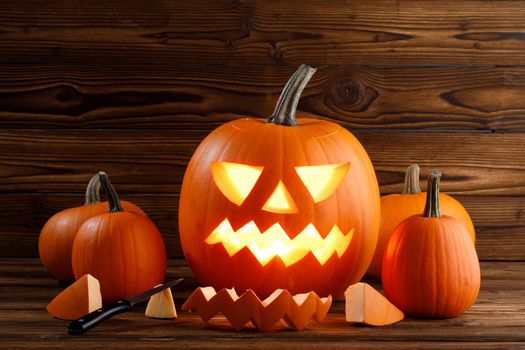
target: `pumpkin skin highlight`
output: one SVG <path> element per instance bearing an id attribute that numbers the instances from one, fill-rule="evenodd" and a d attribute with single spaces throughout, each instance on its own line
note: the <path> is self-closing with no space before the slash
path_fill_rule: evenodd
<path id="1" fill-rule="evenodd" d="M 114 194 L 110 193 L 110 212 L 93 217 L 82 224 L 74 240 L 72 254 L 72 264 L 74 275 L 78 278 L 88 273 L 99 280 L 101 287 L 101 292 L 104 303 L 109 303 L 125 298 L 129 298 L 163 282 L 166 270 L 166 256 L 164 242 L 156 226 L 145 216 L 121 210 L 116 192 Z M 101 182 L 108 181 L 101 176 Z"/>
<path id="2" fill-rule="evenodd" d="M 75 279 L 71 263 L 72 248 L 75 237 L 81 225 L 90 218 L 108 211 L 108 201 L 100 202 L 100 198 L 98 194 L 98 174 L 96 174 L 89 183 L 86 192 L 86 200 L 83 206 L 65 209 L 55 214 L 46 222 L 41 231 L 39 238 L 39 256 L 44 266 L 54 279 L 66 281 Z M 125 210 L 146 216 L 146 214 L 140 208 L 131 202 L 121 201 L 122 206 Z"/>
<path id="3" fill-rule="evenodd" d="M 246 118 L 229 122 L 216 129 L 202 141 L 192 158 L 185 173 L 180 197 L 179 224 L 181 241 L 186 260 L 202 285 L 210 285 L 217 289 L 234 287 L 239 292 L 252 288 L 260 297 L 266 297 L 278 288 L 287 289 L 293 294 L 314 291 L 320 296 L 341 295 L 347 286 L 360 280 L 367 268 L 375 248 L 379 223 L 379 190 L 373 167 L 367 154 L 357 139 L 349 132 L 335 123 L 310 118 L 294 119 L 291 126 L 277 124 L 256 118 Z M 341 257 L 335 253 L 322 265 L 311 252 L 295 263 L 287 267 L 277 255 L 263 267 L 247 246 L 230 257 L 222 244 L 207 244 L 205 241 L 212 231 L 227 218 L 235 232 L 252 220 L 262 233 L 278 222 L 291 240 L 309 224 L 313 224 L 324 239 L 335 224 L 345 234 L 354 229 L 350 244 Z M 212 162 L 227 162 L 262 167 L 262 173 L 248 196 L 240 206 L 229 201 L 214 183 L 211 168 Z M 330 197 L 316 203 L 297 174 L 295 167 L 350 163 L 344 180 Z M 262 209 L 279 182 L 283 183 L 297 207 L 297 213 L 278 213 L 266 211 Z"/>
<path id="4" fill-rule="evenodd" d="M 433 217 L 415 215 L 405 220 L 396 227 L 385 251 L 382 268 L 382 282 L 386 297 L 407 315 L 415 317 L 434 318 L 448 318 L 453 317 L 469 308 L 475 301 L 479 292 L 480 284 L 480 269 L 477 254 L 468 231 L 459 220 L 446 215 Z"/>
<path id="5" fill-rule="evenodd" d="M 382 196 L 380 200 L 381 210 L 381 221 L 376 249 L 374 255 L 367 272 L 368 275 L 373 277 L 380 281 L 381 277 L 382 262 L 385 250 L 392 234 L 394 229 L 404 220 L 411 216 L 421 214 L 425 206 L 426 198 L 426 192 L 422 192 L 419 188 L 419 167 L 415 164 L 408 167 L 406 176 L 405 185 L 409 177 L 414 175 L 415 179 L 411 181 L 417 181 L 417 185 L 417 189 L 413 191 L 409 190 L 403 191 L 409 193 L 397 194 L 393 194 Z M 444 193 L 439 193 L 441 212 L 445 215 L 451 216 L 462 222 L 467 229 L 473 243 L 475 243 L 475 229 L 472 221 L 467 211 L 459 201 L 452 197 Z M 416 188 L 413 184 L 410 188 Z"/>

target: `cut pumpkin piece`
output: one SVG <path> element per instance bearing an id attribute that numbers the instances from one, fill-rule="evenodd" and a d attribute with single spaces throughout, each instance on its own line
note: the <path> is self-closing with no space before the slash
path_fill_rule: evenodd
<path id="1" fill-rule="evenodd" d="M 244 293 L 239 297 L 234 288 L 230 289 L 223 289 L 218 292 L 215 298 L 217 305 L 223 305 L 221 312 L 228 320 L 235 330 L 241 330 L 254 316 L 252 315 L 257 315 L 257 307 L 259 300 L 253 291 L 249 290 Z M 230 306 L 224 306 L 228 304 Z"/>
<path id="2" fill-rule="evenodd" d="M 332 301 L 332 297 L 320 298 L 313 292 L 293 296 L 286 290 L 278 289 L 262 302 L 253 291 L 249 289 L 239 296 L 234 289 L 222 289 L 217 292 L 211 287 L 197 288 L 182 306 L 183 311 L 196 311 L 205 323 L 221 312 L 236 330 L 240 330 L 250 322 L 258 329 L 265 332 L 276 330 L 278 324 L 283 323 L 287 326 L 297 330 L 303 329 L 310 323 L 313 318 L 319 322 L 323 320 L 327 313 Z"/>
<path id="3" fill-rule="evenodd" d="M 345 305 L 346 321 L 365 324 L 375 326 L 382 326 L 392 324 L 401 321 L 404 317 L 404 313 L 391 303 L 381 294 L 371 286 L 365 283 L 356 283 L 348 288 L 345 292 Z"/>
<path id="4" fill-rule="evenodd" d="M 276 330 L 282 327 L 281 319 L 285 320 L 290 309 L 290 304 L 292 297 L 288 290 L 280 289 L 276 289 L 272 294 L 262 301 L 258 300 L 258 313 L 252 317 L 253 321 L 252 322 L 258 329 L 264 332 L 269 332 L 272 328 Z M 255 294 L 251 289 L 244 293 L 250 292 Z M 292 321 L 289 325 L 293 326 Z"/>
<path id="5" fill-rule="evenodd" d="M 319 298 L 315 292 L 311 292 L 309 293 L 297 294 L 292 297 L 293 301 L 289 303 L 289 310 L 287 314 L 284 318 L 285 322 L 290 326 L 296 329 L 300 330 L 305 328 L 311 321 L 312 317 L 316 314 L 318 303 Z"/>
<path id="6" fill-rule="evenodd" d="M 177 314 L 171 290 L 170 288 L 167 288 L 158 293 L 153 295 L 150 299 L 147 306 L 145 313 L 146 316 L 151 318 L 170 319 L 177 318 Z"/>
<path id="7" fill-rule="evenodd" d="M 47 307 L 47 311 L 52 315 L 57 318 L 68 320 L 75 320 L 89 313 L 102 307 L 102 300 L 99 281 L 94 277 L 89 274 L 86 274 L 73 283 L 54 298 Z"/>

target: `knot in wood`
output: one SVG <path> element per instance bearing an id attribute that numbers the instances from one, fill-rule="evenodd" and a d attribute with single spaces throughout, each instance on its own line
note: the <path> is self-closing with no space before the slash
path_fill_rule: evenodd
<path id="1" fill-rule="evenodd" d="M 76 97 L 80 95 L 80 93 L 73 87 L 69 85 L 61 85 L 56 96 L 56 99 L 61 102 L 66 102 L 76 98 Z"/>
<path id="2" fill-rule="evenodd" d="M 329 84 L 328 92 L 334 104 L 345 109 L 348 109 L 353 106 L 359 105 L 365 95 L 366 89 L 361 82 L 351 77 L 347 76 L 343 76 L 335 79 Z"/>

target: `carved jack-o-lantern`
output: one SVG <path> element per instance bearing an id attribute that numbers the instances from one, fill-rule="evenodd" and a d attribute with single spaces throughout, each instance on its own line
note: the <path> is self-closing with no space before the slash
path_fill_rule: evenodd
<path id="1" fill-rule="evenodd" d="M 307 118 L 296 120 L 295 113 L 299 95 L 316 69 L 303 65 L 291 78 L 284 89 L 273 115 L 267 119 L 246 118 L 226 123 L 212 132 L 198 147 L 185 173 L 181 192 L 179 216 L 180 235 L 185 256 L 193 272 L 203 285 L 212 285 L 217 289 L 234 287 L 240 291 L 250 288 L 263 297 L 280 288 L 288 289 L 292 293 L 314 291 L 320 295 L 339 294 L 350 284 L 358 281 L 366 271 L 375 249 L 379 223 L 379 191 L 373 167 L 365 150 L 350 132 L 332 122 Z"/>

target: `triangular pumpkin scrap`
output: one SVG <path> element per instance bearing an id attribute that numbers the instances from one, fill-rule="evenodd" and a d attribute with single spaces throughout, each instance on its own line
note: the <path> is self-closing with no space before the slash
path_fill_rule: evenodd
<path id="1" fill-rule="evenodd" d="M 254 316 L 253 315 L 257 313 L 256 309 L 259 302 L 258 298 L 253 291 L 249 290 L 240 296 L 237 295 L 236 291 L 233 289 L 223 289 L 217 293 L 217 295 L 213 300 L 217 300 L 217 304 L 222 304 L 221 312 L 228 320 L 235 330 L 241 330 L 247 323 L 251 321 Z M 222 302 L 218 300 L 220 296 L 223 296 Z"/>
<path id="2" fill-rule="evenodd" d="M 332 302 L 332 296 L 328 294 L 328 297 L 318 298 L 317 303 L 317 307 L 316 311 L 314 315 L 317 322 L 321 322 L 326 316 L 331 306 Z"/>
<path id="3" fill-rule="evenodd" d="M 211 301 L 217 294 L 213 287 L 199 287 L 194 291 L 182 306 L 182 310 L 187 311 L 191 311 L 196 310 L 203 321 L 206 323 L 221 311 L 222 305 L 221 303 Z"/>
<path id="4" fill-rule="evenodd" d="M 309 293 L 297 294 L 293 296 L 289 306 L 289 310 L 287 314 L 284 318 L 287 324 L 293 328 L 300 330 L 304 329 L 311 322 L 312 318 L 316 312 L 319 298 L 315 292 L 311 292 Z"/>
<path id="5" fill-rule="evenodd" d="M 292 295 L 287 290 L 281 289 L 277 289 L 272 294 L 262 301 L 258 301 L 258 313 L 252 318 L 256 327 L 263 332 L 268 332 L 282 319 L 286 318 L 287 313 L 289 312 Z M 251 290 L 247 290 L 245 293 L 255 293 Z"/>
<path id="6" fill-rule="evenodd" d="M 56 296 L 47 307 L 47 311 L 52 315 L 57 318 L 68 320 L 75 320 L 89 313 L 102 307 L 102 300 L 99 281 L 94 277 L 88 274 L 87 273 Z"/>
<path id="7" fill-rule="evenodd" d="M 404 314 L 396 306 L 391 303 L 381 294 L 371 286 L 365 283 L 356 283 L 348 288 L 345 292 L 345 305 L 346 321 L 365 324 L 375 326 L 382 326 L 392 324 L 400 321 L 404 318 Z"/>
<path id="8" fill-rule="evenodd" d="M 150 299 L 147 306 L 145 313 L 146 316 L 152 318 L 170 319 L 177 318 L 177 314 L 171 290 L 170 288 L 167 288 L 158 293 L 153 295 Z"/>

